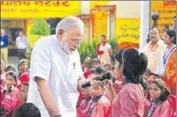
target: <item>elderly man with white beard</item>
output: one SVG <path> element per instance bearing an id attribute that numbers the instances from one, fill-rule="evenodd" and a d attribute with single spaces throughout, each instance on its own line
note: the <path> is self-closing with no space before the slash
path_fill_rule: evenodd
<path id="1" fill-rule="evenodd" d="M 60 21 L 57 25 L 56 30 L 56 34 L 41 38 L 36 43 L 33 49 L 31 58 L 30 79 L 28 97 L 27 102 L 33 103 L 40 109 L 41 115 L 43 117 L 76 117 L 76 105 L 78 98 L 79 93 L 78 90 L 81 78 L 83 77 L 80 60 L 80 56 L 77 49 L 82 41 L 84 36 L 84 25 L 82 21 L 78 18 L 73 16 L 69 16 Z"/>

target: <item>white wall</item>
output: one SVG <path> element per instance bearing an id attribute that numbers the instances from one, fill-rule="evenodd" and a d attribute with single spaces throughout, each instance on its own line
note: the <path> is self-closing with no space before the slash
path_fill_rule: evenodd
<path id="1" fill-rule="evenodd" d="M 81 1 L 81 2 L 80 6 L 81 5 L 80 9 L 81 7 L 80 11 L 81 9 L 81 14 L 89 14 L 90 12 L 90 1 Z"/>
<path id="2" fill-rule="evenodd" d="M 150 5 L 149 1 L 141 1 L 141 10 L 140 25 L 140 49 L 139 47 L 140 51 L 144 48 L 144 46 L 147 42 L 146 43 L 147 39 L 149 30 L 149 26 L 150 16 L 149 17 L 150 12 L 149 7 L 150 9 Z"/>
<path id="3" fill-rule="evenodd" d="M 116 4 L 116 17 L 119 18 L 140 18 L 140 5 L 141 7 L 140 1 L 114 1 L 110 2 L 110 5 Z"/>

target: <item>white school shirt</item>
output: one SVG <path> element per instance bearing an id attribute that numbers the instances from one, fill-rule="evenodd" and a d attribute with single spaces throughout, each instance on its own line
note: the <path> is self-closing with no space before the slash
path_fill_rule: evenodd
<path id="1" fill-rule="evenodd" d="M 16 39 L 16 45 L 18 49 L 26 49 L 28 45 L 26 36 L 18 36 Z"/>
<path id="2" fill-rule="evenodd" d="M 39 109 L 41 113 L 41 117 L 50 117 L 47 110 L 46 109 L 40 95 L 35 80 L 34 82 L 34 77 L 37 76 L 43 78 L 48 81 L 54 100 L 61 113 L 62 117 L 76 117 L 76 106 L 79 94 L 78 90 L 77 89 L 77 82 L 79 78 L 83 76 L 83 73 L 81 67 L 80 58 L 79 54 L 77 50 L 70 55 L 66 54 L 62 49 L 57 39 L 56 35 L 50 35 L 52 36 L 45 37 L 39 40 L 35 45 L 32 52 L 31 60 L 30 79 L 28 96 L 27 101 L 28 102 L 34 103 Z"/>

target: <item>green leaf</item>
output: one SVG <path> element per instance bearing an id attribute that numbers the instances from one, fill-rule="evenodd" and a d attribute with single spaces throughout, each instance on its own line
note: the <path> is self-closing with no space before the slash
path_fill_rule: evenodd
<path id="1" fill-rule="evenodd" d="M 50 29 L 46 21 L 47 20 L 41 19 L 37 19 L 35 22 L 34 26 L 32 27 L 31 32 L 33 34 L 46 36 L 50 34 Z"/>

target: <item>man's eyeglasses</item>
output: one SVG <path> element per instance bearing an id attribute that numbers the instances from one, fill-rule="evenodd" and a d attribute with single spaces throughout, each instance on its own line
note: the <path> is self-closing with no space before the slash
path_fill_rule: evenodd
<path id="1" fill-rule="evenodd" d="M 72 42 L 76 43 L 80 43 L 84 40 L 80 39 L 72 39 L 71 38 Z"/>

